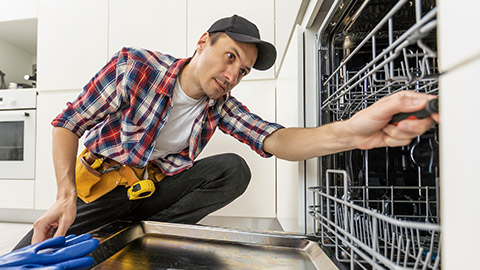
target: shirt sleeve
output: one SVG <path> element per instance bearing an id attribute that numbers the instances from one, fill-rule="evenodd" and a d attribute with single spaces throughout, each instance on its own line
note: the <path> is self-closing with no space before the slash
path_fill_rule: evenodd
<path id="1" fill-rule="evenodd" d="M 125 58 L 126 50 L 122 48 L 122 51 L 118 53 L 91 79 L 83 89 L 83 92 L 72 102 L 67 102 L 67 107 L 53 120 L 51 124 L 56 127 L 63 127 L 70 130 L 80 137 L 88 130 L 104 120 L 108 115 L 118 111 L 124 102 L 129 100 L 125 92 L 125 88 L 121 86 L 126 62 L 122 57 Z"/>
<path id="2" fill-rule="evenodd" d="M 284 127 L 276 123 L 272 123 L 264 120 L 258 116 L 250 112 L 245 106 L 232 96 L 228 96 L 221 112 L 219 123 L 219 129 L 223 132 L 232 136 L 241 142 L 247 144 L 262 157 L 272 157 L 270 153 L 263 151 L 263 145 L 265 138 L 274 132 Z"/>

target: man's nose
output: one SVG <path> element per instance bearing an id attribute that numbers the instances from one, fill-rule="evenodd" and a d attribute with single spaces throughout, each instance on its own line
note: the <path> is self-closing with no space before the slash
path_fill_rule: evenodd
<path id="1" fill-rule="evenodd" d="M 239 68 L 237 67 L 232 66 L 228 68 L 225 75 L 226 75 L 227 82 L 231 85 L 235 85 L 238 83 L 239 77 Z"/>

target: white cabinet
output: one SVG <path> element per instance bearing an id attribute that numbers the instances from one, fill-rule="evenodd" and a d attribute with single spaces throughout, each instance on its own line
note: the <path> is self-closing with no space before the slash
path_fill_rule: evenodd
<path id="1" fill-rule="evenodd" d="M 440 138 L 441 197 L 442 236 L 443 240 L 442 249 L 443 256 L 442 261 L 442 268 L 449 269 L 471 269 L 478 268 L 478 250 L 470 247 L 480 241 L 480 235 L 476 232 L 480 226 L 480 217 L 478 209 L 480 202 L 479 192 L 480 188 L 479 156 L 480 150 L 480 141 L 478 137 L 479 129 L 477 124 L 478 120 L 477 108 L 480 95 L 477 85 L 477 78 L 480 67 L 480 57 L 473 62 L 459 67 L 445 74 L 440 77 Z"/>
<path id="2" fill-rule="evenodd" d="M 54 0 L 42 0 L 39 4 L 38 39 L 38 74 L 37 87 L 39 91 L 50 90 L 81 89 L 108 60 L 107 50 L 108 28 L 108 0 L 76 0 L 72 1 Z"/>
<path id="3" fill-rule="evenodd" d="M 469 0 L 460 2 L 454 1 L 444 1 L 438 1 L 438 11 L 437 18 L 439 19 L 438 30 L 438 40 L 439 64 L 441 72 L 445 72 L 470 61 L 475 58 L 480 58 L 480 32 L 478 28 L 478 11 L 480 7 L 480 2 L 476 0 Z"/>
<path id="4" fill-rule="evenodd" d="M 34 180 L 0 180 L 0 208 L 21 209 L 33 209 L 34 205 Z"/>
<path id="5" fill-rule="evenodd" d="M 245 193 L 230 204 L 211 215 L 216 216 L 258 217 L 267 218 L 275 218 L 275 158 L 262 158 L 257 154 L 247 145 L 239 142 L 231 136 L 223 134 L 218 128 L 212 139 L 202 153 L 199 158 L 222 153 L 237 153 L 245 159 L 251 170 L 252 176 L 250 183 Z M 240 84 L 233 90 L 232 95 L 240 101 L 252 112 L 271 122 L 275 122 L 275 86 L 273 80 L 265 80 L 263 81 L 247 81 Z"/>
<path id="6" fill-rule="evenodd" d="M 55 202 L 57 190 L 52 157 L 52 128 L 51 122 L 66 106 L 67 101 L 72 101 L 77 97 L 80 92 L 79 90 L 75 91 L 49 91 L 39 92 L 37 98 L 37 135 L 36 168 L 35 191 L 35 209 L 47 209 Z"/>
<path id="7" fill-rule="evenodd" d="M 284 63 L 277 78 L 277 122 L 287 127 L 304 127 L 303 102 L 304 93 L 303 78 L 303 29 L 299 26 L 297 26 L 293 35 L 285 56 Z M 305 189 L 303 172 L 304 168 L 304 162 L 293 162 L 277 159 L 277 218 L 285 231 L 298 232 L 303 232 L 304 208 L 304 197 Z"/>
<path id="8" fill-rule="evenodd" d="M 38 0 L 20 0 L 22 1 L 14 0 L 1 0 L 0 18 L 0 22 L 18 20 L 23 20 L 28 19 L 37 18 L 38 12 Z"/>
<path id="9" fill-rule="evenodd" d="M 140 0 L 136 1 L 126 0 L 113 0 L 109 2 L 109 29 L 108 34 L 109 40 L 108 44 L 109 50 L 108 55 L 112 55 L 123 47 L 129 47 L 133 46 L 161 52 L 179 58 L 183 58 L 187 56 L 186 26 L 187 19 L 186 8 L 186 0 L 178 0 L 174 1 L 164 0 Z"/>
<path id="10" fill-rule="evenodd" d="M 285 55 L 286 49 L 295 25 L 296 20 L 299 15 L 299 11 L 304 0 L 276 0 L 275 5 L 275 43 L 277 50 L 278 55 L 276 69 L 276 73 L 278 74 L 281 67 L 282 60 Z"/>
<path id="11" fill-rule="evenodd" d="M 215 0 L 188 0 L 187 5 L 188 9 L 187 36 L 188 55 L 191 56 L 195 50 L 195 44 L 201 36 L 216 20 L 236 14 L 245 18 L 256 24 L 259 30 L 262 39 L 274 44 L 274 0 L 244 0 L 240 2 L 235 1 Z M 274 66 L 266 71 L 260 71 L 252 69 L 252 72 L 242 80 L 266 79 L 274 77 Z"/>

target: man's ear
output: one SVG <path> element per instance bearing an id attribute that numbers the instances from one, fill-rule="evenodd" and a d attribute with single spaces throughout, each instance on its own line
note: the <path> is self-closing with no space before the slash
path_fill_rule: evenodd
<path id="1" fill-rule="evenodd" d="M 203 50 L 206 46 L 208 44 L 209 38 L 209 34 L 210 33 L 206 32 L 202 34 L 202 35 L 198 41 L 196 45 L 196 51 L 199 52 L 203 51 Z"/>

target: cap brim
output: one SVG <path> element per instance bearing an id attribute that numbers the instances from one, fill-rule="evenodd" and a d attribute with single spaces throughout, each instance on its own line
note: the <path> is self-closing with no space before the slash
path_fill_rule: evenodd
<path id="1" fill-rule="evenodd" d="M 272 44 L 253 37 L 242 34 L 226 31 L 225 33 L 230 37 L 235 40 L 240 42 L 257 44 L 256 45 L 258 49 L 258 54 L 257 59 L 253 67 L 258 70 L 266 70 L 270 68 L 275 63 L 277 54 L 275 48 Z"/>

